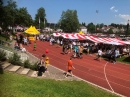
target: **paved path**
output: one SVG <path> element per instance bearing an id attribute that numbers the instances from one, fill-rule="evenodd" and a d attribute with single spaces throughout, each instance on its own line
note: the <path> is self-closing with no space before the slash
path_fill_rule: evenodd
<path id="1" fill-rule="evenodd" d="M 55 67 L 51 66 L 48 68 L 49 73 L 48 71 L 48 73 L 44 73 L 44 76 L 37 76 L 37 71 L 30 70 L 29 68 L 24 68 L 20 66 L 13 65 L 7 62 L 1 62 L 0 64 L 4 71 L 12 72 L 15 73 L 27 76 L 31 77 L 40 78 L 47 79 L 62 80 L 69 80 L 67 81 L 72 80 L 70 81 L 75 80 L 79 81 L 82 80 L 78 78 L 74 76 L 75 77 L 71 77 L 65 78 L 64 75 L 64 71 L 61 70 Z"/>

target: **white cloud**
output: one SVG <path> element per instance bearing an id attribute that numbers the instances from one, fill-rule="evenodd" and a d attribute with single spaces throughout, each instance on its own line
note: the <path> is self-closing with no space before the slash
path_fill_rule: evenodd
<path id="1" fill-rule="evenodd" d="M 114 12 L 118 12 L 119 11 L 115 9 Z"/>
<path id="2" fill-rule="evenodd" d="M 119 17 L 126 20 L 130 20 L 130 15 L 126 14 L 119 14 Z"/>
<path id="3" fill-rule="evenodd" d="M 114 12 L 118 12 L 118 10 L 114 8 L 116 7 L 114 6 L 113 6 L 109 9 L 112 10 Z"/>
<path id="4" fill-rule="evenodd" d="M 127 25 L 127 22 L 120 22 L 120 24 Z"/>
<path id="5" fill-rule="evenodd" d="M 130 15 L 126 14 L 119 14 L 118 17 L 124 19 L 124 22 L 121 22 L 121 24 L 125 24 L 125 26 L 128 22 L 129 19 L 130 21 Z"/>
<path id="6" fill-rule="evenodd" d="M 116 7 L 114 6 L 113 6 L 109 9 L 112 10 Z"/>

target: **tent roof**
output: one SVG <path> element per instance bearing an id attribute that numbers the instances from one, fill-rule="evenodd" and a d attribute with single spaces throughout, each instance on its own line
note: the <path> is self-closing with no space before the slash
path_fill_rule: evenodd
<path id="1" fill-rule="evenodd" d="M 79 33 L 80 34 L 84 34 L 81 30 Z"/>
<path id="2" fill-rule="evenodd" d="M 40 32 L 33 26 L 29 26 L 31 27 L 24 31 L 28 34 L 32 34 L 37 35 L 35 34 L 40 34 Z"/>

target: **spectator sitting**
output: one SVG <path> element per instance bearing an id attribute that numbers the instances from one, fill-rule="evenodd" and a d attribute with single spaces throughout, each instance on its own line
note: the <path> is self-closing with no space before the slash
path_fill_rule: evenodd
<path id="1" fill-rule="evenodd" d="M 26 53 L 26 48 L 23 47 L 21 43 L 20 47 L 21 51 Z"/>
<path id="2" fill-rule="evenodd" d="M 17 42 L 15 42 L 14 47 L 15 50 L 20 50 L 20 47 L 19 47 Z"/>

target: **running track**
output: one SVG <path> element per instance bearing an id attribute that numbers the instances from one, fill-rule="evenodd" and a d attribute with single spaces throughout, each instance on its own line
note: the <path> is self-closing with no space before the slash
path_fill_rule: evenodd
<path id="1" fill-rule="evenodd" d="M 94 57 L 86 55 L 85 56 L 84 54 L 82 59 L 73 59 L 73 64 L 75 68 L 73 71 L 73 73 L 74 75 L 79 77 L 85 80 L 90 82 L 107 89 L 113 92 L 118 93 L 125 96 L 130 97 L 130 66 L 120 63 L 113 64 L 102 59 L 101 62 L 94 60 Z M 49 45 L 49 42 L 45 42 L 37 41 L 37 46 L 36 51 L 33 51 L 33 43 L 28 46 L 25 46 L 28 51 L 29 52 L 36 56 L 36 57 L 40 58 L 42 54 L 44 54 L 46 49 L 50 50 L 49 51 L 48 55 L 50 59 L 50 64 L 56 67 L 65 71 L 67 71 L 66 64 L 67 66 L 67 62 L 72 54 L 68 54 L 64 55 L 61 54 L 62 50 L 62 48 L 58 47 L 57 49 L 56 45 L 52 46 Z"/>

